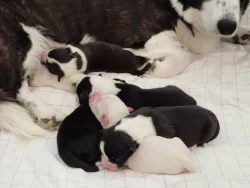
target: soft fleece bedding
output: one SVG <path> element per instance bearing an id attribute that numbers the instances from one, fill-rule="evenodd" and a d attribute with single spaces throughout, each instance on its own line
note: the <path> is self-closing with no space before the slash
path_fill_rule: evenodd
<path id="1" fill-rule="evenodd" d="M 157 175 L 137 173 L 129 170 L 124 170 L 117 172 L 99 171 L 101 172 L 88 174 L 79 169 L 73 169 L 69 168 L 62 162 L 58 156 L 56 145 L 56 132 L 47 135 L 46 138 L 41 138 L 28 141 L 21 140 L 11 134 L 4 132 L 0 132 L 0 188 L 94 188 L 203 188 L 250 188 L 250 46 L 242 46 L 222 43 L 221 47 L 207 57 L 201 58 L 190 65 L 186 71 L 182 74 L 169 79 L 154 79 L 133 77 L 125 74 L 108 74 L 107 77 L 118 77 L 144 88 L 150 88 L 168 85 L 174 85 L 178 86 L 194 97 L 200 105 L 212 110 L 217 115 L 221 125 L 221 131 L 217 139 L 204 148 L 196 149 L 192 152 L 198 168 L 197 173 L 172 176 Z M 72 112 L 76 106 L 75 95 L 66 92 L 48 88 L 33 89 L 37 95 L 41 97 L 49 103 L 67 113 Z M 246 27 L 250 25 L 250 11 L 248 11 L 241 24 Z"/>

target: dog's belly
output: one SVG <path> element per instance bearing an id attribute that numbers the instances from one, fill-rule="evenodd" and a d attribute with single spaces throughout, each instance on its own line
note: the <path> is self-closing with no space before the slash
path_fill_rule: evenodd
<path id="1" fill-rule="evenodd" d="M 220 42 L 220 37 L 214 35 L 204 31 L 199 31 L 195 28 L 193 28 L 194 34 L 192 33 L 182 21 L 178 21 L 176 30 L 177 38 L 180 42 L 192 52 L 196 54 L 206 54 L 216 49 Z"/>

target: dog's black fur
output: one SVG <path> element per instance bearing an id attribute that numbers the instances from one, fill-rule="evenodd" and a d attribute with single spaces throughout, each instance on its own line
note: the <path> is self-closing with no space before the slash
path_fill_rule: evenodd
<path id="1" fill-rule="evenodd" d="M 149 107 L 172 106 L 193 105 L 197 104 L 194 98 L 193 98 L 177 87 L 175 86 L 168 86 L 160 88 L 150 89 L 143 89 L 139 87 L 132 84 L 125 83 L 119 80 L 114 80 L 114 86 L 120 90 L 117 95 L 126 105 L 136 110 L 142 107 Z M 93 87 L 90 81 L 92 79 L 91 76 L 87 76 L 78 84 L 77 89 L 77 93 L 79 97 L 80 95 L 79 102 L 85 104 L 89 97 L 89 94 L 93 91 Z M 95 88 L 96 91 L 100 88 Z"/>
<path id="2" fill-rule="evenodd" d="M 206 143 L 210 142 L 218 136 L 220 128 L 219 123 L 214 113 L 208 110 L 198 106 L 181 106 L 179 107 L 169 107 L 147 108 L 149 107 L 142 108 L 132 113 L 125 118 L 124 123 L 126 119 L 138 117 L 141 116 L 152 119 L 152 127 L 155 129 L 156 135 L 168 138 L 178 137 L 185 143 L 187 147 L 191 147 L 197 144 L 197 146 L 202 146 Z M 120 168 L 134 152 L 138 148 L 139 144 L 137 138 L 132 138 L 130 131 L 140 131 L 140 129 L 126 130 L 126 127 L 124 126 L 118 130 L 115 129 L 123 124 L 123 119 L 115 125 L 115 126 L 103 131 L 103 135 L 102 140 L 104 144 L 104 151 L 110 161 L 118 165 Z M 147 135 L 141 135 L 142 133 L 137 133 L 133 135 L 139 135 L 140 134 L 140 139 L 145 137 Z M 138 124 L 134 124 L 134 126 L 138 126 Z"/>
<path id="3" fill-rule="evenodd" d="M 102 127 L 99 122 L 96 118 L 92 113 L 89 106 L 79 106 L 77 109 L 64 119 L 59 129 L 57 137 L 57 143 L 59 155 L 64 162 L 69 166 L 75 168 L 81 168 L 85 171 L 90 172 L 94 172 L 99 171 L 99 168 L 94 164 L 100 160 L 101 152 L 100 153 L 99 145 L 101 134 Z"/>
<path id="4" fill-rule="evenodd" d="M 131 52 L 123 49 L 118 45 L 101 42 L 92 42 L 87 44 L 81 45 L 74 45 L 75 48 L 77 48 L 85 55 L 86 61 L 84 60 L 78 52 L 72 52 L 71 47 L 62 48 L 51 50 L 48 54 L 48 58 L 45 63 L 45 64 L 48 69 L 50 73 L 57 75 L 59 79 L 65 75 L 63 71 L 61 70 L 60 66 L 63 66 L 63 64 L 68 63 L 74 58 L 77 60 L 74 62 L 76 65 L 76 72 L 80 71 L 82 73 L 86 74 L 92 72 L 105 72 L 124 73 L 128 73 L 139 76 L 142 75 L 151 68 L 152 64 L 145 65 L 148 59 L 140 56 L 136 56 Z M 137 69 L 143 66 L 144 65 L 146 66 L 140 70 Z"/>

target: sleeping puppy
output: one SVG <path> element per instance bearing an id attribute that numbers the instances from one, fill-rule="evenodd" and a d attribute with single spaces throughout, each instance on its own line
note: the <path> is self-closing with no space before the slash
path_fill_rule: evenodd
<path id="1" fill-rule="evenodd" d="M 191 156 L 190 152 L 183 142 L 178 138 L 168 139 L 161 137 L 153 136 L 145 138 L 136 151 L 128 160 L 126 164 L 129 168 L 138 172 L 146 173 L 163 174 L 178 174 L 186 171 L 191 172 L 195 172 L 195 166 Z M 130 113 L 126 106 L 119 98 L 114 95 L 110 94 L 104 95 L 100 93 L 96 92 L 90 96 L 90 107 L 97 118 L 101 123 L 104 128 L 108 128 L 114 125 L 115 123 Z M 118 170 L 117 165 L 110 163 L 102 154 L 102 164 L 104 168 L 114 171 Z"/>
<path id="2" fill-rule="evenodd" d="M 219 123 L 215 115 L 210 111 L 198 106 L 182 106 L 178 107 L 164 107 L 152 108 L 144 107 L 132 113 L 123 119 L 114 126 L 103 131 L 102 140 L 100 143 L 100 149 L 106 160 L 118 166 L 119 169 L 136 150 L 146 137 L 153 136 L 159 136 L 167 138 L 179 137 L 186 145 L 187 147 L 191 147 L 195 145 L 199 146 L 203 146 L 203 144 L 207 143 L 216 138 L 219 132 Z"/>
<path id="3" fill-rule="evenodd" d="M 126 164 L 129 168 L 137 172 L 158 174 L 173 175 L 179 174 L 185 172 L 196 172 L 196 167 L 190 152 L 184 143 L 177 137 L 170 139 L 165 138 L 157 136 L 152 136 L 144 139 L 144 140 L 139 147 L 135 152 L 128 160 Z M 113 170 L 115 168 L 110 168 Z M 106 164 L 104 161 L 104 165 Z M 106 166 L 103 167 L 106 168 Z"/>
<path id="4" fill-rule="evenodd" d="M 142 75 L 151 68 L 152 65 L 149 62 L 146 66 L 148 59 L 139 56 L 135 56 L 132 52 L 125 50 L 117 45 L 107 43 L 103 42 L 92 42 L 82 45 L 77 45 L 75 46 L 71 45 L 67 45 L 65 48 L 55 49 L 49 52 L 47 56 L 43 58 L 43 64 L 48 68 L 49 72 L 58 76 L 58 81 L 64 76 L 70 76 L 77 73 L 102 72 L 128 73 L 139 76 Z M 137 69 L 145 65 L 145 67 L 140 70 Z"/>
<path id="5" fill-rule="evenodd" d="M 103 127 L 104 128 L 108 128 L 114 125 L 124 117 L 128 115 L 129 113 L 133 111 L 133 109 L 127 107 L 116 95 L 110 94 L 103 94 L 98 92 L 94 92 L 94 93 L 90 95 L 89 104 L 90 108 Z"/>
<path id="6" fill-rule="evenodd" d="M 143 89 L 137 86 L 123 82 L 118 80 L 114 80 L 106 78 L 99 76 L 91 75 L 93 76 L 85 76 L 82 80 L 77 83 L 77 89 L 76 89 L 79 99 L 80 104 L 85 102 L 89 100 L 89 95 L 95 91 L 100 92 L 106 94 L 113 94 L 118 96 L 127 106 L 132 108 L 132 109 L 136 110 L 142 107 L 149 107 L 172 106 L 193 105 L 197 104 L 194 98 L 188 95 L 177 87 L 173 86 L 168 86 L 160 88 L 150 89 Z"/>
<path id="7" fill-rule="evenodd" d="M 57 143 L 59 155 L 64 162 L 69 166 L 75 168 L 81 168 L 87 172 L 93 172 L 100 171 L 96 164 L 99 160 L 100 162 L 101 154 L 99 147 L 100 139 L 101 135 L 100 131 L 102 128 L 100 124 L 91 111 L 88 105 L 84 106 L 79 106 L 77 109 L 64 119 L 59 129 L 57 137 Z"/>

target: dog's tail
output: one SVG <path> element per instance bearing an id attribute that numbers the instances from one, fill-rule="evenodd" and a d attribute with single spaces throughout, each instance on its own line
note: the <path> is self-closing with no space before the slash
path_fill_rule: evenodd
<path id="1" fill-rule="evenodd" d="M 220 125 L 218 120 L 216 116 L 213 112 L 209 111 L 209 119 L 206 125 L 205 126 L 203 133 L 203 136 L 200 141 L 197 145 L 198 146 L 203 146 L 204 144 L 209 142 L 215 139 L 218 135 L 220 131 Z"/>
<path id="2" fill-rule="evenodd" d="M 6 130 L 12 132 L 18 136 L 20 136 L 26 138 L 31 138 L 35 136 L 40 136 L 45 135 L 46 131 L 37 125 L 33 120 L 31 116 L 27 110 L 23 107 L 22 107 L 20 103 L 14 99 L 10 97 L 5 93 L 4 92 L 0 92 L 0 129 Z"/>
<path id="3" fill-rule="evenodd" d="M 70 152 L 69 151 L 65 151 L 61 152 L 59 150 L 59 154 L 61 158 L 64 162 L 66 164 L 70 167 L 75 168 L 80 168 L 87 172 L 95 172 L 99 171 L 99 168 L 95 165 L 91 165 L 79 159 Z"/>

